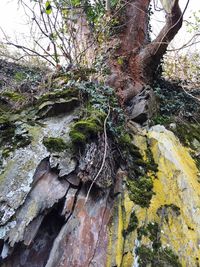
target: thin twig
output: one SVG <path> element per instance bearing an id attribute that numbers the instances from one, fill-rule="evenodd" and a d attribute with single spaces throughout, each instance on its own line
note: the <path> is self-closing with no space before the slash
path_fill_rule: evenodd
<path id="1" fill-rule="evenodd" d="M 180 47 L 178 48 L 168 49 L 167 51 L 169 52 L 173 51 L 177 51 L 188 47 L 196 44 L 200 42 L 200 41 L 192 42 L 195 38 L 200 36 L 200 33 L 195 33 L 197 34 L 193 35 L 191 39 L 186 43 Z"/>
<path id="2" fill-rule="evenodd" d="M 182 88 L 183 90 L 187 95 L 196 100 L 199 102 L 200 102 L 200 99 L 194 96 L 185 90 L 183 86 Z"/>
<path id="3" fill-rule="evenodd" d="M 7 42 L 5 43 L 4 44 L 13 46 L 19 49 L 21 49 L 25 52 L 28 53 L 28 51 L 44 59 L 50 63 L 50 64 L 54 66 L 56 65 L 45 56 L 29 48 L 25 47 L 21 45 L 15 44 L 11 42 Z"/>

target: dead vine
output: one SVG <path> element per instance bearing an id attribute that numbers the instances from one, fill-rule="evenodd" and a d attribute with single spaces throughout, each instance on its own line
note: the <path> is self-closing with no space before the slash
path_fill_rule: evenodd
<path id="1" fill-rule="evenodd" d="M 107 153 L 107 145 L 108 147 L 107 138 L 107 134 L 106 127 L 108 118 L 110 114 L 110 104 L 109 107 L 107 115 L 104 121 L 104 153 L 102 161 L 102 163 L 99 170 L 93 180 L 90 186 L 86 196 L 85 203 L 85 205 L 87 201 L 92 188 L 97 179 L 101 173 L 105 164 L 106 157 Z"/>

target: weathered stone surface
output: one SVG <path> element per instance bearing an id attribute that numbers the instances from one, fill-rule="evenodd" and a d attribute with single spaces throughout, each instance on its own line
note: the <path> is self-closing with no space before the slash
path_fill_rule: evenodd
<path id="1" fill-rule="evenodd" d="M 55 101 L 48 101 L 44 102 L 40 105 L 38 109 L 38 113 L 37 113 L 40 118 L 42 117 L 46 117 L 55 116 L 61 114 L 68 113 L 66 112 L 71 112 L 78 104 L 79 103 L 78 98 L 74 97 L 72 98 L 67 100 L 61 98 Z"/>
<path id="2" fill-rule="evenodd" d="M 52 172 L 46 172 L 36 184 L 33 189 L 29 194 L 24 204 L 19 209 L 16 213 L 14 221 L 16 221 L 15 227 L 10 230 L 7 234 L 9 244 L 12 246 L 17 242 L 22 241 L 24 237 L 24 233 L 26 229 L 30 222 L 46 209 L 48 210 L 50 208 L 62 198 L 64 197 L 67 191 L 69 185 L 67 181 L 63 180 L 59 180 L 57 174 Z"/>
<path id="3" fill-rule="evenodd" d="M 72 215 L 66 223 L 62 228 L 59 234 L 55 240 L 46 267 L 65 266 L 79 267 L 86 266 L 100 266 L 98 267 L 106 266 L 108 239 L 107 225 L 111 215 L 112 202 L 108 202 L 108 194 L 106 194 L 102 197 L 98 198 L 93 198 L 89 197 L 87 203 L 85 203 L 85 195 L 82 190 L 78 196 L 75 209 Z M 67 201 L 71 201 L 70 199 Z"/>
<path id="4" fill-rule="evenodd" d="M 73 120 L 74 116 L 72 115 L 68 115 L 66 116 L 62 116 L 55 118 L 49 118 L 44 120 L 39 124 L 32 125 L 24 124 L 24 127 L 31 137 L 31 144 L 23 148 L 19 148 L 12 152 L 8 158 L 4 159 L 1 169 L 0 176 L 0 188 L 1 192 L 0 199 L 0 225 L 3 225 L 0 229 L 0 233 L 4 233 L 4 225 L 14 214 L 17 209 L 22 205 L 25 200 L 27 195 L 31 188 L 32 183 L 35 170 L 41 160 L 48 157 L 50 154 L 47 150 L 42 141 L 45 136 L 61 137 L 68 142 L 70 141 L 69 134 L 70 124 Z M 64 175 L 68 174 L 74 170 L 76 165 L 74 160 L 70 158 L 72 157 L 69 150 L 68 152 L 64 154 L 59 156 L 58 152 L 57 163 L 61 162 L 61 174 Z M 69 169 L 66 167 L 69 161 Z M 4 234 L 0 234 L 2 239 Z M 65 168 L 62 167 L 64 163 Z"/>
<path id="5" fill-rule="evenodd" d="M 156 105 L 157 105 L 154 93 L 152 89 L 147 90 L 146 88 L 145 90 L 144 90 L 133 98 L 133 100 L 131 100 L 128 108 L 127 109 L 129 116 L 129 118 L 138 123 L 142 123 L 141 124 L 145 122 L 150 118 L 151 118 L 153 114 L 154 114 L 156 109 Z"/>
<path id="6" fill-rule="evenodd" d="M 112 148 L 108 146 L 109 141 L 105 144 L 104 138 L 100 137 L 102 138 L 98 138 L 98 142 L 89 144 L 87 145 L 85 151 L 80 160 L 80 162 L 79 167 L 80 171 L 78 175 L 83 182 L 84 183 L 89 182 L 89 183 L 94 181 L 95 179 L 95 183 L 98 187 L 103 188 L 108 188 L 112 185 L 116 175 L 116 163 L 112 152 Z M 102 169 L 102 163 L 104 159 L 104 155 L 105 156 L 105 161 Z M 106 150 L 106 157 L 104 154 L 105 152 L 105 148 Z M 98 175 L 99 170 L 101 170 L 99 174 Z"/>
<path id="7" fill-rule="evenodd" d="M 56 167 L 59 163 L 59 177 L 65 177 L 69 175 L 70 173 L 74 171 L 77 165 L 77 160 L 75 158 L 71 157 L 69 157 L 69 151 L 64 151 L 57 154 L 52 155 L 51 160 L 51 167 Z"/>
<path id="8" fill-rule="evenodd" d="M 161 247 L 167 251 L 172 251 L 177 255 L 182 266 L 198 266 L 199 262 L 200 218 L 199 202 L 200 186 L 197 179 L 198 171 L 194 161 L 190 155 L 189 150 L 182 146 L 179 141 L 172 132 L 166 130 L 164 126 L 157 125 L 151 128 L 147 133 L 147 137 L 154 159 L 158 166 L 157 178 L 153 178 L 154 184 L 153 190 L 155 194 L 152 198 L 149 209 L 143 209 L 131 201 L 126 191 L 124 191 L 121 204 L 124 209 L 122 224 L 123 222 L 123 229 L 127 229 L 128 224 L 131 212 L 135 211 L 138 221 L 138 225 L 137 229 L 144 228 L 149 225 L 153 228 L 157 223 L 161 230 L 155 232 L 156 236 L 160 238 Z M 152 240 L 156 237 L 145 235 L 139 236 L 138 229 L 126 235 L 123 248 L 121 250 L 122 266 L 137 266 L 140 259 L 137 255 L 136 251 L 143 246 L 152 251 Z M 144 141 L 144 138 L 136 138 L 137 144 L 142 151 L 146 148 L 143 145 Z M 148 258 L 148 254 L 143 254 L 143 260 Z M 171 266 L 179 266 L 175 261 Z M 170 259 L 170 252 L 165 252 Z M 120 238 L 120 232 L 117 237 Z M 120 220 L 118 214 L 117 219 Z"/>
<path id="9" fill-rule="evenodd" d="M 191 267 L 199 265 L 200 215 L 199 205 L 200 185 L 198 181 L 198 171 L 188 149 L 183 147 L 173 133 L 167 130 L 162 126 L 155 126 L 148 130 L 143 130 L 136 124 L 130 123 L 129 128 L 133 133 L 135 146 L 138 146 L 144 158 L 149 157 L 147 150 L 151 151 L 154 159 L 158 166 L 157 177 L 152 176 L 154 194 L 148 208 L 142 208 L 130 200 L 129 193 L 126 186 L 127 172 L 113 165 L 113 159 L 106 158 L 105 165 L 100 177 L 87 197 L 88 189 L 101 165 L 105 145 L 101 138 L 97 142 L 87 145 L 80 161 L 74 159 L 68 150 L 59 152 L 48 152 L 42 141 L 45 136 L 62 137 L 66 143 L 70 141 L 68 134 L 73 115 L 42 119 L 42 124 L 33 126 L 27 125 L 27 130 L 33 137 L 31 145 L 16 150 L 5 160 L 2 173 L 6 174 L 0 184 L 12 188 L 12 193 L 7 191 L 1 203 L 2 218 L 1 239 L 8 239 L 3 248 L 3 257 L 8 257 L 4 260 L 3 267 L 21 266 L 42 267 L 53 267 L 70 266 L 74 267 L 91 266 L 104 267 L 109 266 L 137 267 L 141 259 L 137 252 L 144 247 L 148 250 L 143 251 L 143 260 L 148 257 L 147 252 L 157 253 L 155 249 L 155 240 L 159 239 L 159 257 L 164 256 L 164 266 L 179 266 L 174 255 L 178 255 L 182 265 Z M 33 164 L 28 166 L 28 171 L 32 171 L 27 185 L 28 189 L 23 195 L 19 194 L 26 176 L 24 171 L 16 192 L 12 187 L 16 179 L 15 175 L 27 161 L 33 160 Z M 56 224 L 55 213 L 51 214 L 51 208 L 56 209 L 59 226 L 51 235 L 52 229 L 46 232 L 51 221 L 53 229 Z M 11 162 L 17 168 L 13 169 L 13 173 L 6 169 Z M 14 197 L 18 202 L 9 207 L 9 202 Z M 10 246 L 14 246 L 12 257 L 8 256 L 11 251 Z M 115 188 L 109 188 L 115 181 Z M 60 174 L 56 167 L 59 163 Z M 109 182 L 105 187 L 104 180 Z M 112 149 L 108 147 L 110 156 Z M 146 227 L 151 227 L 149 233 Z M 117 172 L 110 171 L 109 167 Z M 59 207 L 54 206 L 59 202 Z M 43 244 L 40 251 L 40 244 Z M 151 261 L 150 266 L 154 266 Z"/>

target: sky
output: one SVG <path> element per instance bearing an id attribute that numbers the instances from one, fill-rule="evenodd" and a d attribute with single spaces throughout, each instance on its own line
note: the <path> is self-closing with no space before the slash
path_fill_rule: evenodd
<path id="1" fill-rule="evenodd" d="M 183 46 L 190 38 L 191 40 L 192 35 L 188 32 L 185 24 L 184 23 L 181 29 L 180 29 L 178 33 L 175 37 L 173 41 L 171 43 L 170 48 L 179 48 Z M 184 17 L 183 17 L 185 21 L 191 20 L 190 17 L 195 12 L 199 10 L 200 10 L 200 1 L 198 0 L 190 0 L 187 8 L 185 14 L 184 12 Z M 153 17 L 152 20 L 152 24 L 154 36 L 158 34 L 160 29 L 163 27 L 161 26 L 165 24 L 160 22 L 160 21 L 164 21 L 164 12 L 161 14 L 160 12 L 156 12 Z M 196 50 L 200 52 L 200 48 L 198 44 L 197 46 L 190 47 L 184 50 L 185 53 Z M 181 8 L 182 12 L 185 8 L 187 3 L 187 0 L 179 0 L 179 4 Z M 157 2 L 158 2 L 158 0 L 154 0 Z"/>
<path id="2" fill-rule="evenodd" d="M 29 33 L 30 29 L 26 22 L 27 18 L 23 11 L 23 9 L 18 7 L 18 0 L 0 0 L 0 26 L 6 34 L 14 40 L 18 40 L 19 43 L 28 40 L 27 43 L 29 42 Z M 173 47 L 177 48 L 181 46 L 191 36 L 186 32 L 186 28 L 183 26 L 173 42 Z M 164 16 L 159 12 L 153 16 L 152 20 L 153 32 L 155 36 L 158 33 L 163 24 L 159 21 L 164 21 Z M 187 21 L 194 11 L 200 10 L 200 0 L 190 0 L 189 5 L 184 16 Z M 179 0 L 180 5 L 183 10 L 186 4 L 187 0 Z M 2 33 L 0 30 L 0 39 L 2 39 Z M 155 0 L 156 3 L 159 0 Z M 27 2 L 30 0 L 26 0 Z"/>

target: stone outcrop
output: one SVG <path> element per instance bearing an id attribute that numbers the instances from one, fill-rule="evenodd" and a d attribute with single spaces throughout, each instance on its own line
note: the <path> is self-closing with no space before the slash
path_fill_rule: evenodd
<path id="1" fill-rule="evenodd" d="M 80 118 L 81 108 L 79 104 L 80 100 L 76 91 L 66 86 L 64 90 L 57 89 L 39 98 L 35 106 L 9 116 L 6 110 L 0 120 L 0 145 L 0 237 L 1 267 L 26 266 L 48 267 L 117 266 L 129 267 L 146 266 L 180 266 L 191 267 L 199 265 L 200 225 L 199 196 L 200 192 L 199 173 L 195 160 L 198 156 L 199 144 L 196 127 L 194 140 L 190 140 L 194 147 L 190 148 L 184 146 L 174 134 L 161 125 L 143 128 L 135 122 L 129 120 L 127 124 L 129 132 L 120 137 L 117 144 L 107 134 L 105 113 L 87 109 L 85 117 Z M 149 118 L 148 112 L 149 108 L 142 104 L 145 108 L 141 111 Z M 171 128 L 175 133 L 176 124 L 172 124 Z M 139 95 L 143 101 L 146 96 Z"/>

